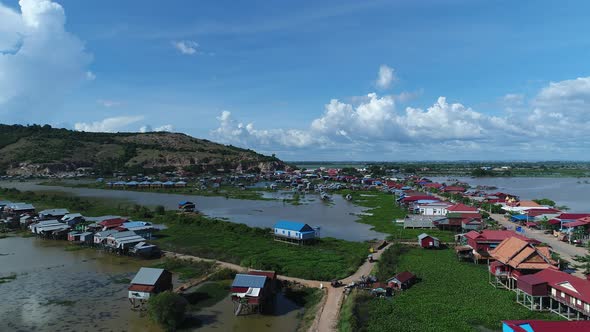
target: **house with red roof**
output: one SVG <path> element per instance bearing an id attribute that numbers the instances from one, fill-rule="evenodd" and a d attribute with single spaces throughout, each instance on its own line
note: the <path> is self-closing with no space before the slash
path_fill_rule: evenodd
<path id="1" fill-rule="evenodd" d="M 447 207 L 447 211 L 450 213 L 478 213 L 478 209 L 474 207 L 470 206 L 460 203 Z"/>
<path id="2" fill-rule="evenodd" d="M 464 257 L 473 259 L 476 264 L 481 260 L 488 260 L 492 259 L 488 252 L 494 249 L 503 241 L 510 237 L 515 237 L 534 244 L 538 244 L 539 241 L 525 237 L 512 231 L 506 230 L 484 230 L 479 232 L 475 231 L 471 231 L 465 234 L 464 238 L 466 242 L 466 246 L 461 246 L 456 248 L 458 255 L 460 251 L 470 251 L 462 255 Z"/>
<path id="3" fill-rule="evenodd" d="M 98 223 L 102 228 L 103 230 L 107 230 L 116 228 L 122 226 L 123 222 L 127 222 L 127 219 L 119 218 L 111 218 L 113 219 L 108 219 L 104 220 L 99 223 Z"/>
<path id="4" fill-rule="evenodd" d="M 590 331 L 590 321 L 556 321 L 534 320 L 511 320 L 502 322 L 502 332 L 554 332 L 558 331 L 577 332 L 585 332 Z"/>
<path id="5" fill-rule="evenodd" d="M 569 320 L 586 320 L 590 319 L 590 280 L 579 278 L 553 268 L 548 268 L 531 275 L 522 276 L 518 279 L 517 296 L 517 302 L 534 311 L 550 311 L 559 315 Z"/>
<path id="6" fill-rule="evenodd" d="M 518 278 L 525 275 L 533 274 L 539 271 L 550 268 L 554 268 L 558 263 L 551 258 L 551 249 L 548 247 L 538 247 L 529 242 L 517 237 L 509 237 L 503 241 L 494 249 L 489 251 L 490 256 L 495 260 L 489 264 L 490 282 L 494 287 L 503 287 L 515 291 Z"/>

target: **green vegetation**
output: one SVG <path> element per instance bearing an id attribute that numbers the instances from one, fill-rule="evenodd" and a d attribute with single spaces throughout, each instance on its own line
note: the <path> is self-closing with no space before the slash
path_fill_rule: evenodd
<path id="1" fill-rule="evenodd" d="M 533 199 L 533 201 L 541 205 L 549 206 L 551 207 L 555 207 L 556 203 L 556 202 L 550 199 L 546 198 L 542 198 L 540 199 Z"/>
<path id="2" fill-rule="evenodd" d="M 164 329 L 167 331 L 175 331 L 176 329 L 184 320 L 188 302 L 181 295 L 168 291 L 166 291 L 150 297 L 148 301 L 148 307 L 147 312 L 151 320 L 159 324 Z"/>
<path id="3" fill-rule="evenodd" d="M 366 325 L 371 313 L 368 312 L 370 308 L 369 304 L 373 298 L 368 292 L 362 290 L 354 289 L 345 299 L 342 305 L 340 315 L 340 319 L 338 323 L 338 331 L 343 332 L 354 332 L 366 330 Z"/>
<path id="4" fill-rule="evenodd" d="M 398 271 L 398 267 L 399 261 L 403 254 L 407 252 L 408 248 L 403 246 L 398 243 L 395 243 L 385 251 L 383 253 L 379 259 L 376 269 L 375 275 L 377 279 L 383 281 L 388 279 L 395 275 Z"/>
<path id="5" fill-rule="evenodd" d="M 273 270 L 286 275 L 308 279 L 327 280 L 344 277 L 353 273 L 364 260 L 368 251 L 368 244 L 364 243 L 350 242 L 329 238 L 323 238 L 317 243 L 313 245 L 300 246 L 274 241 L 270 229 L 252 228 L 247 226 L 201 216 L 169 214 L 164 217 L 155 217 L 154 222 L 167 222 L 168 228 L 160 232 L 161 238 L 155 241 L 163 249 L 206 258 L 216 259 L 258 269 Z"/>
<path id="6" fill-rule="evenodd" d="M 57 180 L 53 180 L 49 181 L 40 182 L 40 185 L 53 186 L 80 188 L 88 188 L 110 190 L 123 190 L 130 191 L 151 192 L 171 194 L 184 194 L 191 195 L 212 197 L 214 196 L 234 199 L 257 200 L 272 200 L 264 197 L 261 190 L 249 188 L 242 188 L 230 185 L 224 185 L 218 188 L 212 188 L 202 189 L 190 186 L 183 188 L 113 188 L 108 186 L 104 183 L 90 183 L 86 182 L 76 183 L 68 182 Z M 159 209 L 157 213 L 161 212 Z"/>
<path id="7" fill-rule="evenodd" d="M 65 252 L 66 251 L 78 251 L 86 249 L 83 246 L 74 244 L 71 244 L 64 247 Z"/>
<path id="8" fill-rule="evenodd" d="M 162 268 L 179 274 L 181 279 L 192 279 L 202 277 L 211 273 L 215 271 L 215 263 L 204 261 L 200 261 L 188 260 L 173 258 L 166 258 L 163 262 L 154 265 L 155 268 Z"/>
<path id="9" fill-rule="evenodd" d="M 299 306 L 303 308 L 303 312 L 299 315 L 300 321 L 297 331 L 303 332 L 304 331 L 308 331 L 317 313 L 318 306 L 321 301 L 325 291 L 316 288 L 298 287 L 298 288 L 291 286 L 285 288 L 285 297 L 291 300 Z"/>
<path id="10" fill-rule="evenodd" d="M 222 281 L 207 282 L 197 287 L 195 291 L 188 293 L 184 295 L 189 304 L 189 311 L 197 311 L 214 305 L 229 295 L 230 286 L 232 281 L 230 280 L 220 280 Z"/>
<path id="11" fill-rule="evenodd" d="M 404 229 L 402 225 L 395 224 L 395 219 L 402 219 L 407 215 L 407 211 L 396 204 L 394 199 L 395 197 L 391 194 L 379 191 L 365 191 L 359 192 L 347 190 L 341 190 L 340 193 L 344 196 L 351 194 L 353 198 L 352 202 L 361 206 L 369 208 L 364 214 L 360 216 L 358 222 L 372 225 L 374 230 L 380 232 L 390 234 L 390 238 L 398 240 L 416 240 L 418 235 L 425 231 L 421 229 Z M 453 241 L 453 233 L 448 231 L 444 231 L 433 229 L 428 231 L 428 234 L 437 237 L 442 241 Z"/>
<path id="12" fill-rule="evenodd" d="M 12 274 L 7 276 L 1 277 L 0 278 L 0 284 L 9 282 L 16 279 L 17 278 L 16 274 Z"/>
<path id="13" fill-rule="evenodd" d="M 260 163 L 266 163 L 274 168 L 282 169 L 286 166 L 274 156 L 265 156 L 248 149 L 214 143 L 207 140 L 194 138 L 184 134 L 160 132 L 142 133 L 95 133 L 53 128 L 48 125 L 42 126 L 0 125 L 0 174 L 12 166 L 24 162 L 35 164 L 47 164 L 49 168 L 61 171 L 65 169 L 75 170 L 80 167 L 89 167 L 99 174 L 111 174 L 116 171 L 149 174 L 182 169 L 193 174 L 231 170 L 239 167 L 247 171 L 260 171 Z"/>
<path id="14" fill-rule="evenodd" d="M 515 302 L 515 293 L 495 288 L 488 283 L 488 275 L 485 265 L 477 265 L 457 260 L 452 250 L 427 250 L 411 248 L 399 258 L 397 272 L 407 270 L 416 274 L 420 280 L 408 290 L 395 295 L 392 300 L 372 299 L 362 302 L 356 301 L 362 307 L 359 312 L 365 312 L 366 316 L 353 315 L 358 319 L 366 319 L 364 323 L 357 331 L 473 331 L 482 327 L 494 330 L 500 329 L 501 320 L 528 319 L 558 319 L 557 316 L 546 313 L 532 312 Z M 341 322 L 341 326 L 352 323 L 346 321 Z M 350 320 L 350 316 L 343 316 L 343 320 Z"/>

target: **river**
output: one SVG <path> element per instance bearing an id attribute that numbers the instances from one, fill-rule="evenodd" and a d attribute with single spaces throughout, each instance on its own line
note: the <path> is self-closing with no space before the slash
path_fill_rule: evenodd
<path id="1" fill-rule="evenodd" d="M 498 188 L 488 192 L 497 192 L 499 191 L 517 195 L 522 199 L 530 200 L 540 198 L 548 198 L 556 202 L 559 206 L 564 205 L 570 208 L 569 212 L 586 212 L 590 211 L 590 203 L 588 200 L 590 197 L 590 179 L 586 178 L 549 178 L 527 177 L 486 177 L 482 178 L 460 177 L 449 177 L 469 184 L 473 187 L 480 185 L 489 186 L 494 186 Z M 447 182 L 448 177 L 432 177 L 431 180 L 439 182 Z"/>
<path id="2" fill-rule="evenodd" d="M 322 201 L 317 194 L 308 194 L 306 198 L 302 200 L 303 205 L 293 205 L 282 201 L 282 196 L 280 192 L 264 193 L 278 200 L 249 200 L 229 199 L 222 197 L 209 197 L 190 195 L 132 191 L 103 189 L 79 188 L 39 185 L 33 182 L 0 182 L 1 187 L 16 188 L 22 191 L 58 191 L 70 193 L 79 196 L 127 200 L 142 205 L 152 206 L 162 205 L 169 209 L 177 209 L 178 202 L 188 200 L 196 203 L 198 210 L 206 215 L 256 227 L 271 227 L 279 220 L 290 220 L 304 222 L 314 227 L 321 226 L 321 237 L 332 237 L 352 241 L 362 241 L 374 239 L 384 239 L 387 235 L 372 230 L 370 225 L 357 223 L 358 215 L 365 209 L 345 200 L 341 195 L 332 195 L 333 201 L 329 203 Z"/>
<path id="3" fill-rule="evenodd" d="M 131 310 L 127 298 L 129 281 L 141 266 L 149 266 L 157 262 L 109 254 L 90 248 L 74 251 L 65 251 L 66 242 L 31 238 L 9 237 L 0 240 L 0 277 L 16 274 L 16 279 L 0 284 L 0 331 L 101 331 L 160 332 L 161 330 L 138 312 Z M 233 305 L 228 297 L 214 305 L 192 314 L 201 321 L 201 327 L 185 329 L 192 331 L 295 331 L 299 320 L 298 315 L 302 310 L 292 302 L 279 294 L 274 315 L 255 315 L 235 317 L 233 313 Z M 176 287 L 179 282 L 175 279 Z"/>

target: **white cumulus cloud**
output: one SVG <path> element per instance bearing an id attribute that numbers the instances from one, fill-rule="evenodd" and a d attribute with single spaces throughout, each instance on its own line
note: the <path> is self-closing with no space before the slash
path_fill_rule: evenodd
<path id="1" fill-rule="evenodd" d="M 191 55 L 200 54 L 199 48 L 199 44 L 197 42 L 189 40 L 184 40 L 180 41 L 173 41 L 172 44 L 177 50 L 183 54 L 187 55 Z"/>
<path id="2" fill-rule="evenodd" d="M 168 125 L 164 125 L 154 128 L 150 125 L 145 125 L 141 127 L 140 126 L 139 132 L 143 133 L 152 132 L 172 132 L 174 131 L 174 127 L 170 124 L 166 124 Z"/>
<path id="3" fill-rule="evenodd" d="M 394 69 L 386 65 L 381 65 L 379 69 L 377 80 L 375 81 L 375 85 L 380 89 L 386 89 L 390 87 L 391 85 L 396 79 L 394 72 Z"/>
<path id="4" fill-rule="evenodd" d="M 121 116 L 117 117 L 112 117 L 103 119 L 103 120 L 90 123 L 80 122 L 75 124 L 74 127 L 75 130 L 89 132 L 114 132 L 121 131 L 131 124 L 133 124 L 143 120 L 144 116 Z"/>
<path id="5" fill-rule="evenodd" d="M 31 115 L 45 112 L 49 108 L 59 106 L 63 100 L 64 95 L 88 78 L 87 67 L 92 57 L 85 49 L 84 44 L 76 37 L 65 30 L 66 15 L 62 5 L 49 0 L 19 0 L 20 12 L 0 4 L 0 115 L 12 117 L 14 121 L 23 120 L 30 121 Z"/>

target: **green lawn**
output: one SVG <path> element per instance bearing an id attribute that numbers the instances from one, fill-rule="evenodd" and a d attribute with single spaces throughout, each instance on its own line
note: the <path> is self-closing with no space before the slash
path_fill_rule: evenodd
<path id="1" fill-rule="evenodd" d="M 457 261 L 453 250 L 426 250 L 414 248 L 401 255 L 398 264 L 397 271 L 407 270 L 416 274 L 422 281 L 390 300 L 380 299 L 371 299 L 359 306 L 365 307 L 368 317 L 360 317 L 364 327 L 358 331 L 473 331 L 482 327 L 494 330 L 500 330 L 502 320 L 530 319 L 558 319 L 557 316 L 546 313 L 532 312 L 515 302 L 515 293 L 507 290 L 496 289 L 489 284 L 486 266 Z M 341 326 L 350 326 L 341 322 Z"/>

